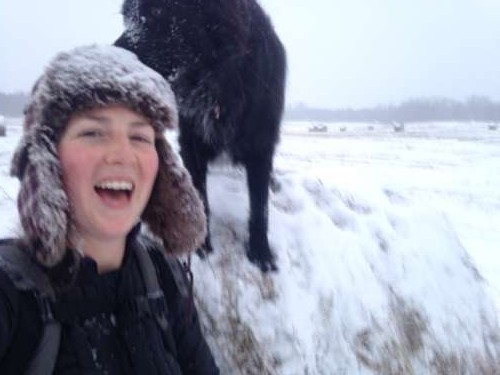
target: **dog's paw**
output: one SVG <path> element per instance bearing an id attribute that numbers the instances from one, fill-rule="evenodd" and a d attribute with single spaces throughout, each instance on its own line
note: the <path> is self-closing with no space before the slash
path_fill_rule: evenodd
<path id="1" fill-rule="evenodd" d="M 265 256 L 261 254 L 255 254 L 251 252 L 247 252 L 248 259 L 258 267 L 260 268 L 260 269 L 263 273 L 272 272 L 277 272 L 278 268 L 274 257 L 270 252 L 268 256 Z"/>

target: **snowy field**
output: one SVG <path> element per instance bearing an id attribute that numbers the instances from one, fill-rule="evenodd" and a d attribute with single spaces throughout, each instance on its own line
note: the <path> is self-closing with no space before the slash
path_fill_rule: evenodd
<path id="1" fill-rule="evenodd" d="M 381 191 L 408 199 L 412 204 L 426 206 L 442 212 L 450 222 L 462 244 L 473 259 L 482 274 L 500 297 L 500 127 L 495 131 L 489 130 L 486 123 L 423 123 L 406 125 L 404 133 L 395 133 L 391 126 L 377 125 L 357 124 L 328 124 L 328 132 L 324 134 L 310 134 L 311 123 L 295 122 L 285 129 L 276 164 L 279 171 L 299 171 L 313 178 L 318 178 L 328 184 L 340 186 L 346 184 L 357 191 Z"/>
<path id="2" fill-rule="evenodd" d="M 248 204 L 244 175 L 241 170 L 222 165 L 213 166 L 208 180 L 209 198 L 212 203 L 211 231 L 215 252 L 206 262 L 193 257 L 196 299 L 207 336 L 223 374 L 499 374 L 500 364 L 499 308 L 500 296 L 500 131 L 488 130 L 487 124 L 412 124 L 396 134 L 390 126 L 359 124 L 327 124 L 327 133 L 311 133 L 307 122 L 288 122 L 284 126 L 275 162 L 275 178 L 269 206 L 269 238 L 280 268 L 277 274 L 263 275 L 244 258 Z M 8 176 L 9 161 L 20 134 L 20 120 L 8 119 L 8 137 L 0 139 L 0 236 L 13 235 L 18 224 L 15 206 L 18 183 Z"/>

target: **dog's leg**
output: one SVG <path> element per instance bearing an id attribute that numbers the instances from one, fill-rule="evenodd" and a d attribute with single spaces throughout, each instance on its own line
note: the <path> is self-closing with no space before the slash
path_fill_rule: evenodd
<path id="1" fill-rule="evenodd" d="M 210 229 L 209 224 L 210 212 L 206 186 L 208 161 L 213 158 L 213 151 L 208 148 L 200 139 L 193 134 L 187 134 L 181 131 L 179 138 L 179 143 L 181 147 L 180 153 L 185 166 L 190 173 L 195 187 L 199 192 L 204 204 L 207 223 L 207 236 L 204 243 L 201 248 L 197 250 L 198 255 L 202 258 L 213 251 L 210 238 Z"/>
<path id="2" fill-rule="evenodd" d="M 268 224 L 268 205 L 270 176 L 272 168 L 272 160 L 267 157 L 258 156 L 248 157 L 245 163 L 250 203 L 249 238 L 248 259 L 260 267 L 263 272 L 272 271 L 277 271 L 275 259 L 270 249 L 267 236 Z"/>

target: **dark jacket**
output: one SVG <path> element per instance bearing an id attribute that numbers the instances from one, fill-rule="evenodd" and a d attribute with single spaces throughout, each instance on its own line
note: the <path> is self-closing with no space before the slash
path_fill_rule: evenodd
<path id="1" fill-rule="evenodd" d="M 100 275 L 95 262 L 87 257 L 83 259 L 75 282 L 70 289 L 58 293 L 53 309 L 55 317 L 62 325 L 61 343 L 54 374 L 218 374 L 219 372 L 201 331 L 197 313 L 190 301 L 181 294 L 170 268 L 159 249 L 148 247 L 148 252 L 157 271 L 158 281 L 165 296 L 167 306 L 168 330 L 162 330 L 152 316 L 141 314 L 133 302 L 135 296 L 146 294 L 136 253 L 137 246 L 141 246 L 136 238 L 129 241 L 122 267 L 118 270 Z M 43 329 L 39 307 L 33 292 L 18 291 L 4 272 L 0 270 L 0 374 L 23 374 L 38 346 Z"/>

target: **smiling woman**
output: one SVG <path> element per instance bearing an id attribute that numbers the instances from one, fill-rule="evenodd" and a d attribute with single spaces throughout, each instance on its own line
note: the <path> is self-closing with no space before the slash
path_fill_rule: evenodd
<path id="1" fill-rule="evenodd" d="M 177 110 L 170 86 L 161 76 L 141 63 L 133 54 L 119 48 L 91 46 L 79 48 L 57 55 L 34 86 L 24 120 L 24 132 L 12 162 L 12 172 L 20 181 L 18 208 L 23 234 L 20 238 L 0 242 L 0 374 L 38 373 L 179 374 L 217 374 L 218 370 L 201 331 L 196 310 L 192 309 L 185 276 L 181 264 L 172 256 L 189 253 L 200 245 L 206 234 L 203 206 L 187 172 L 178 161 L 162 132 L 177 124 Z"/>
<path id="2" fill-rule="evenodd" d="M 61 165 L 64 185 L 71 207 L 76 237 L 81 241 L 82 252 L 96 260 L 99 271 L 107 271 L 119 268 L 123 258 L 126 236 L 138 221 L 148 202 L 158 170 L 158 155 L 155 148 L 155 132 L 148 120 L 141 115 L 122 106 L 111 106 L 91 110 L 71 117 L 64 133 L 58 145 L 58 153 Z"/>

